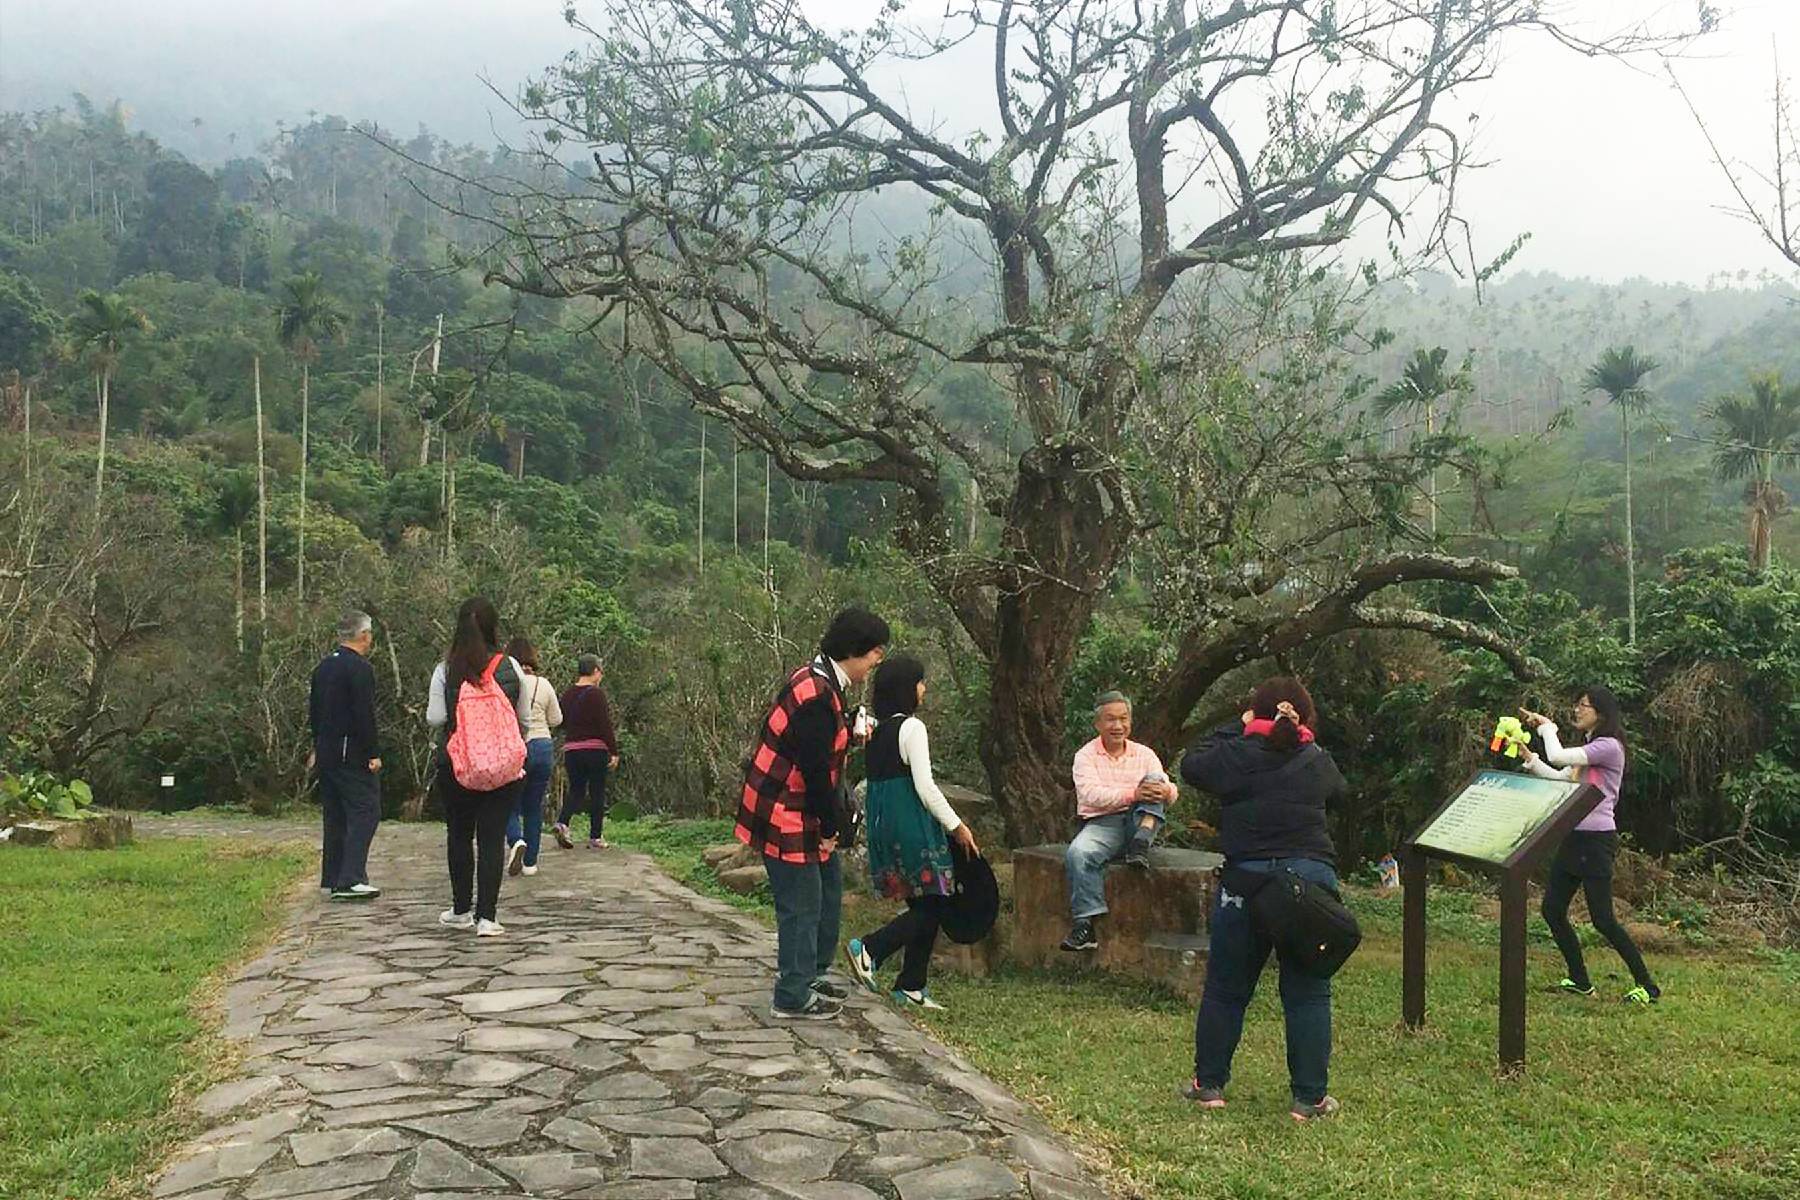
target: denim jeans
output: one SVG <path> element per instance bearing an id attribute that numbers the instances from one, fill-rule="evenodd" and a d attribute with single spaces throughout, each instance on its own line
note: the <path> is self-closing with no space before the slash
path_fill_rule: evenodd
<path id="1" fill-rule="evenodd" d="M 1159 803 L 1141 803 L 1121 812 L 1102 815 L 1085 820 L 1065 851 L 1065 870 L 1072 916 L 1078 920 L 1105 914 L 1104 874 L 1106 865 L 1122 856 L 1145 816 L 1153 817 L 1155 821 L 1152 838 L 1164 821 L 1164 806 Z"/>
<path id="2" fill-rule="evenodd" d="M 773 1000 L 775 1008 L 790 1012 L 804 1008 L 811 996 L 811 983 L 825 974 L 835 959 L 841 919 L 842 881 L 840 856 L 834 854 L 823 863 L 789 863 L 767 855 L 764 859 L 777 917 L 778 951 L 778 973 Z"/>
<path id="3" fill-rule="evenodd" d="M 524 864 L 531 867 L 537 864 L 543 819 L 543 801 L 547 792 L 554 764 L 554 743 L 546 737 L 527 742 L 524 780 L 518 804 L 508 821 L 506 836 L 509 846 L 522 840 L 525 844 Z"/>
<path id="4" fill-rule="evenodd" d="M 1196 1019 L 1195 1038 L 1195 1078 L 1201 1086 L 1223 1088 L 1230 1079 L 1232 1060 L 1241 1036 L 1246 1009 L 1273 945 L 1253 929 L 1244 897 L 1233 895 L 1221 886 L 1211 920 L 1210 946 L 1204 988 Z M 1290 1089 L 1295 1100 L 1315 1104 L 1326 1095 L 1331 1045 L 1331 982 L 1279 963 L 1279 989 L 1284 1013 Z M 1234 865 L 1246 870 L 1266 872 L 1286 867 L 1308 880 L 1336 888 L 1337 878 L 1331 865 L 1311 859 L 1287 858 L 1243 861 Z"/>

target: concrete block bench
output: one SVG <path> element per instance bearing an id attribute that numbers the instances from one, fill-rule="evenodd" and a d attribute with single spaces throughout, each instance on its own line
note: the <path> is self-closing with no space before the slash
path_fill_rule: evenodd
<path id="1" fill-rule="evenodd" d="M 1164 984 L 1186 994 L 1197 996 L 1203 979 L 1208 923 L 1213 898 L 1214 870 L 1224 859 L 1216 853 L 1156 847 L 1151 853 L 1149 871 L 1115 863 L 1106 868 L 1105 891 L 1109 914 L 1097 923 L 1099 950 L 1077 954 L 1058 949 L 1071 924 L 1064 867 L 1065 843 L 1022 848 L 1014 854 L 1014 923 L 1009 955 L 1022 965 L 1035 966 L 1064 962 L 1086 965 Z"/>

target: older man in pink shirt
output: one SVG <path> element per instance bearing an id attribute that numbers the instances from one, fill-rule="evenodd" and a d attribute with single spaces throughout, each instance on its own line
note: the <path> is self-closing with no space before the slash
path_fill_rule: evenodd
<path id="1" fill-rule="evenodd" d="M 1164 805 L 1174 802 L 1178 793 L 1153 749 L 1130 740 L 1132 709 L 1129 699 L 1115 690 L 1099 696 L 1094 712 L 1097 736 L 1074 755 L 1073 772 L 1080 828 L 1066 850 L 1065 863 L 1073 925 L 1060 947 L 1068 951 L 1096 950 L 1095 919 L 1105 914 L 1104 873 L 1107 864 L 1122 857 L 1130 864 L 1147 867 L 1149 850 L 1164 820 Z"/>

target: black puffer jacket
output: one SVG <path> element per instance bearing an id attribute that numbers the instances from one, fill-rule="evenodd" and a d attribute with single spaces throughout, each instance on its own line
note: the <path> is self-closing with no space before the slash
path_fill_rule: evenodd
<path id="1" fill-rule="evenodd" d="M 1224 853 L 1229 862 L 1274 858 L 1307 858 L 1335 865 L 1335 850 L 1327 828 L 1326 808 L 1343 794 L 1347 784 L 1329 753 L 1316 745 L 1304 745 L 1293 751 L 1276 750 L 1261 736 L 1244 736 L 1241 723 L 1231 722 L 1202 739 L 1182 758 L 1181 774 L 1186 783 L 1219 797 L 1222 812 L 1221 833 Z"/>

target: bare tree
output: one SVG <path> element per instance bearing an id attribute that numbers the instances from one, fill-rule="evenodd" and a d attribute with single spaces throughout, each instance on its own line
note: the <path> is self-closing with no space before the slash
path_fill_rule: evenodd
<path id="1" fill-rule="evenodd" d="M 1465 146 L 1451 99 L 1493 74 L 1502 35 L 1537 31 L 1600 54 L 1669 46 L 1647 29 L 1585 42 L 1531 0 L 1243 0 L 1227 5 L 1184 0 L 957 0 L 938 27 L 911 28 L 892 4 L 865 29 L 835 35 L 812 23 L 793 0 L 607 0 L 583 50 L 527 89 L 520 108 L 541 122 L 546 161 L 578 145 L 586 158 L 561 186 L 464 180 L 462 215 L 494 226 L 492 279 L 520 292 L 597 301 L 596 328 L 627 338 L 693 401 L 803 484 L 879 483 L 897 494 L 896 538 L 954 614 L 990 673 L 984 761 L 1014 839 L 1051 837 L 1066 825 L 1065 688 L 1076 648 L 1122 562 L 1154 526 L 1161 448 L 1146 441 L 1145 410 L 1189 389 L 1221 339 L 1204 337 L 1206 297 L 1231 306 L 1268 271 L 1324 279 L 1342 243 L 1370 216 L 1445 252 Z M 1358 501 L 1288 540 L 1340 568 L 1258 592 L 1240 621 L 1208 609 L 1181 641 L 1149 724 L 1167 734 L 1228 666 L 1364 624 L 1399 625 L 1502 648 L 1494 634 L 1405 607 L 1371 610 L 1375 591 L 1416 580 L 1497 578 L 1506 567 L 1427 553 L 1385 554 L 1349 516 Z M 918 62 L 965 72 L 971 60 L 989 74 L 992 118 L 960 130 L 914 110 L 899 77 Z M 930 401 L 936 383 L 973 372 L 1001 393 L 1025 439 L 1022 452 L 980 427 L 948 421 Z M 970 546 L 949 501 L 971 483 L 999 528 L 990 553 Z M 930 207 L 922 230 L 863 236 L 858 216 L 911 199 Z M 1384 470 L 1371 465 L 1354 486 L 1373 487 Z M 1234 551 L 1244 530 L 1226 519 Z"/>
<path id="2" fill-rule="evenodd" d="M 1800 268 L 1800 141 L 1796 137 L 1789 93 L 1777 59 L 1774 65 L 1767 157 L 1752 163 L 1729 153 L 1720 143 L 1699 108 L 1671 67 L 1668 74 L 1707 142 L 1709 150 L 1732 191 L 1735 202 L 1727 211 L 1754 226 L 1763 239 L 1791 264 Z"/>

